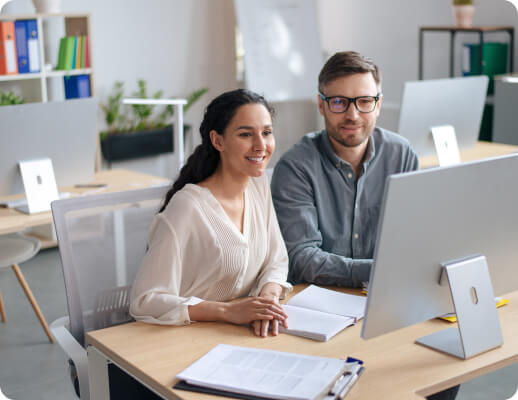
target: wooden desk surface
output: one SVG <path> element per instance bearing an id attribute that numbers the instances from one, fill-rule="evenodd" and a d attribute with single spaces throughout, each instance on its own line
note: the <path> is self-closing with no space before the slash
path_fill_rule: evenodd
<path id="1" fill-rule="evenodd" d="M 346 399 L 384 399 L 391 400 L 418 399 L 511 364 L 518 361 L 518 291 L 508 296 L 510 303 L 498 310 L 504 339 L 503 346 L 468 360 L 460 360 L 413 343 L 416 338 L 451 326 L 451 324 L 440 320 L 432 320 L 365 341 L 360 337 L 361 323 L 346 329 L 327 342 L 319 342 L 304 338 L 283 334 L 276 337 L 258 338 L 246 327 L 220 323 L 197 323 L 179 327 L 151 325 L 138 322 L 87 333 L 87 341 L 124 369 L 169 399 L 216 399 L 220 397 L 171 389 L 176 382 L 175 375 L 220 343 L 339 358 L 351 356 L 364 360 L 366 370 Z"/>
<path id="2" fill-rule="evenodd" d="M 466 162 L 510 154 L 518 152 L 518 146 L 498 143 L 479 141 L 474 147 L 461 151 L 461 161 Z M 420 157 L 419 158 L 420 169 L 435 167 L 439 165 L 438 158 L 435 154 L 426 156 Z"/>
<path id="3" fill-rule="evenodd" d="M 60 192 L 69 192 L 73 195 L 82 195 L 95 194 L 118 191 L 129 190 L 146 187 L 167 182 L 167 179 L 162 178 L 136 172 L 125 170 L 107 170 L 96 173 L 92 183 L 103 183 L 108 186 L 104 188 L 84 188 L 66 187 L 60 188 Z M 6 208 L 0 208 L 0 234 L 16 232 L 20 232 L 27 228 L 41 225 L 50 224 L 52 221 L 52 215 L 50 211 L 31 215 L 25 214 L 14 209 Z M 8 200 L 21 197 L 21 195 L 8 196 L 0 197 L 0 201 Z"/>

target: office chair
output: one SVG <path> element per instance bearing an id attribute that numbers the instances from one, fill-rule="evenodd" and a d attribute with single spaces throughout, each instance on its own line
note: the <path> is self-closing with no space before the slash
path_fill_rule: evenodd
<path id="1" fill-rule="evenodd" d="M 168 188 L 166 185 L 150 188 L 57 200 L 51 204 L 62 264 L 68 307 L 68 317 L 62 317 L 52 323 L 51 328 L 58 343 L 68 355 L 71 368 L 71 374 L 76 392 L 82 400 L 90 398 L 88 382 L 88 365 L 85 338 L 86 332 L 128 322 L 133 320 L 129 314 L 129 298 L 130 290 L 146 249 L 148 230 L 153 217 L 157 212 Z"/>
<path id="2" fill-rule="evenodd" d="M 43 315 L 35 298 L 19 267 L 20 264 L 30 259 L 36 255 L 40 248 L 40 240 L 26 236 L 20 233 L 14 233 L 0 236 L 0 268 L 5 267 L 11 267 L 17 278 L 42 326 L 51 343 L 54 343 L 54 339 L 50 331 L 46 320 Z M 7 318 L 1 293 L 0 294 L 0 318 L 2 322 L 6 322 Z"/>

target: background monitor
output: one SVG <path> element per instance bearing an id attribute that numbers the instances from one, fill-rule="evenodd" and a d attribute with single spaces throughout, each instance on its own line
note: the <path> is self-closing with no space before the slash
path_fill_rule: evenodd
<path id="1" fill-rule="evenodd" d="M 61 102 L 37 103 L 0 107 L 1 135 L 2 143 L 0 147 L 0 196 L 24 193 L 23 183 L 18 165 L 19 161 L 47 158 L 51 158 L 58 187 L 93 181 L 94 174 L 97 134 L 97 100 L 93 98 L 69 100 Z"/>
<path id="2" fill-rule="evenodd" d="M 478 254 L 486 256 L 494 294 L 501 295 L 518 289 L 518 186 L 515 181 L 518 171 L 518 154 L 454 166 L 393 175 L 387 178 L 372 270 L 368 290 L 366 314 L 362 329 L 362 337 L 370 338 L 454 311 L 448 285 L 439 285 L 442 263 Z"/>
<path id="3" fill-rule="evenodd" d="M 488 76 L 480 76 L 445 79 L 405 82 L 403 93 L 398 129 L 398 133 L 407 138 L 418 155 L 423 156 L 436 153 L 430 128 L 435 126 L 450 125 L 454 127 L 458 144 L 459 150 L 475 146 L 478 139 L 488 84 Z"/>

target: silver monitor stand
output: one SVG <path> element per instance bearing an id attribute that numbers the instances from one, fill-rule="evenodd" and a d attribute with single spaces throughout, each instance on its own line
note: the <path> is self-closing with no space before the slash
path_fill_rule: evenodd
<path id="1" fill-rule="evenodd" d="M 500 324 L 495 304 L 494 295 L 486 259 L 482 254 L 461 260 L 444 263 L 439 284 L 449 286 L 458 323 L 458 327 L 449 328 L 417 339 L 416 342 L 430 348 L 450 354 L 462 359 L 466 359 L 499 346 L 503 344 Z"/>

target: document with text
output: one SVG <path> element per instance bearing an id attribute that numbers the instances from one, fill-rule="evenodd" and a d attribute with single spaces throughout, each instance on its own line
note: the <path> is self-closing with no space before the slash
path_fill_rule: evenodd
<path id="1" fill-rule="evenodd" d="M 256 396 L 263 398 L 280 399 L 308 400 L 321 399 L 327 396 L 339 378 L 344 376 L 348 379 L 354 375 L 348 372 L 357 363 L 349 363 L 341 359 L 312 356 L 220 344 L 176 376 L 190 384 L 225 391 Z"/>
<path id="2" fill-rule="evenodd" d="M 327 341 L 339 332 L 349 326 L 353 324 L 364 316 L 366 303 L 366 297 L 351 295 L 319 287 L 314 285 L 311 285 L 302 291 L 289 300 L 283 307 L 288 315 L 288 328 L 281 327 L 280 331 L 286 333 L 321 341 Z"/>

